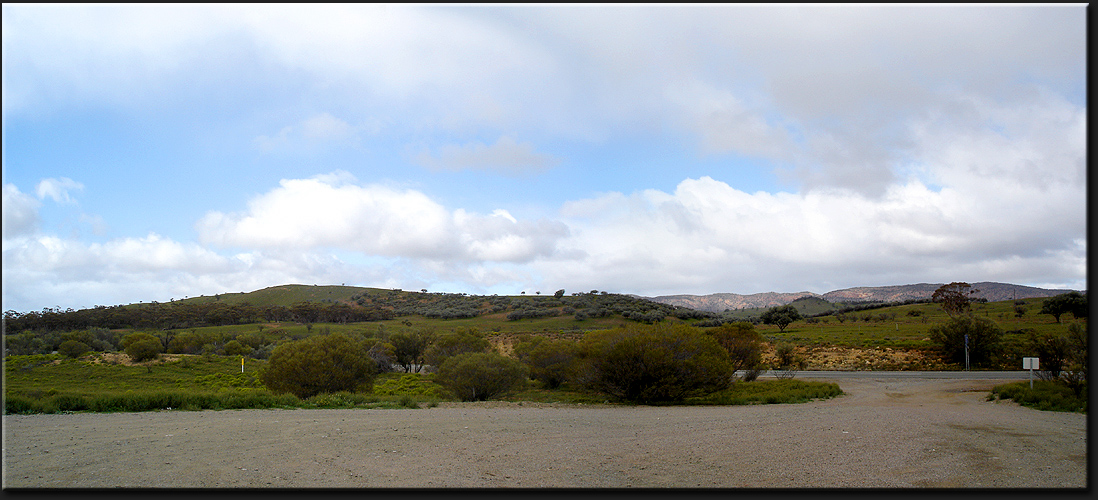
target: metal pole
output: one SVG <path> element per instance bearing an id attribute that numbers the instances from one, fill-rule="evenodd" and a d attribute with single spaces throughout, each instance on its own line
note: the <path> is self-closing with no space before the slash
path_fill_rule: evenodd
<path id="1" fill-rule="evenodd" d="M 966 371 L 969 370 L 969 351 L 968 342 L 969 338 L 968 334 L 965 334 L 965 353 L 966 367 Z"/>

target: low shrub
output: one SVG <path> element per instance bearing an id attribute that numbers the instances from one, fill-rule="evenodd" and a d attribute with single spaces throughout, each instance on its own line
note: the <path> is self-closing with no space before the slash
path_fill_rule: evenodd
<path id="1" fill-rule="evenodd" d="M 137 412 L 169 409 L 194 410 L 248 409 L 259 408 L 286 408 L 302 406 L 300 399 L 288 394 L 279 395 L 264 391 L 229 392 L 146 391 L 129 391 L 121 394 L 105 394 L 95 395 L 64 393 L 39 397 L 11 395 L 5 398 L 4 413 L 9 414 L 23 414 L 69 412 Z"/>
<path id="2" fill-rule="evenodd" d="M 1088 394 L 1085 389 L 1078 395 L 1069 387 L 1062 382 L 1039 380 L 1033 382 L 1032 390 L 1027 381 L 996 385 L 986 399 L 990 401 L 1001 399 L 1010 399 L 1023 406 L 1046 411 L 1054 411 L 1088 413 Z"/>
<path id="3" fill-rule="evenodd" d="M 729 388 L 704 397 L 690 399 L 685 402 L 690 404 L 709 405 L 779 404 L 800 403 L 814 400 L 831 398 L 844 394 L 839 386 L 834 383 L 795 380 L 791 379 L 780 379 L 778 380 L 756 381 L 749 384 L 735 384 Z"/>

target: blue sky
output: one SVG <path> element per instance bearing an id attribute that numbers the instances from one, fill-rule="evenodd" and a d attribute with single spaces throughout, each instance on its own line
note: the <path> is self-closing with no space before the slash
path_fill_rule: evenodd
<path id="1" fill-rule="evenodd" d="M 287 283 L 338 284 L 484 294 L 601 290 L 644 295 L 813 291 L 922 282 L 991 281 L 1071 289 L 1086 289 L 1086 8 L 1079 3 L 1053 6 L 565 6 L 283 5 L 253 6 L 3 5 L 3 308 L 24 311 L 48 307 L 77 308 L 250 290 Z"/>

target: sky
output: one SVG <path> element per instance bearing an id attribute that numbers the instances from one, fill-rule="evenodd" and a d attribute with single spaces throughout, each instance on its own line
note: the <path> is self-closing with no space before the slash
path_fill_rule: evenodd
<path id="1" fill-rule="evenodd" d="M 24 311 L 162 301 L 297 283 L 506 295 L 598 290 L 643 295 L 827 291 L 860 286 L 992 281 L 1049 288 L 1086 289 L 1086 5 L 410 5 L 3 5 L 3 310 Z"/>

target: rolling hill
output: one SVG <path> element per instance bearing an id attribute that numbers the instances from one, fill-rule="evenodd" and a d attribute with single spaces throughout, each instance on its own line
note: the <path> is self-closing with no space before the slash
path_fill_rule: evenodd
<path id="1" fill-rule="evenodd" d="M 718 312 L 730 310 L 771 307 L 788 304 L 801 297 L 818 297 L 832 303 L 881 302 L 901 302 L 907 300 L 929 299 L 935 290 L 944 284 L 915 284 L 873 287 L 856 287 L 837 290 L 821 294 L 809 292 L 781 293 L 771 292 L 743 295 L 732 293 L 718 293 L 706 295 L 675 295 L 648 297 L 652 301 L 703 311 Z M 1048 289 L 994 282 L 978 282 L 971 285 L 978 291 L 973 297 L 993 302 L 1005 300 L 1048 297 L 1071 291 L 1067 290 Z"/>

